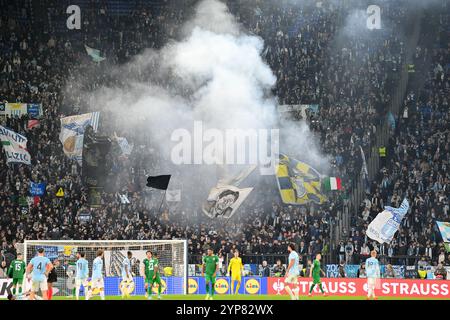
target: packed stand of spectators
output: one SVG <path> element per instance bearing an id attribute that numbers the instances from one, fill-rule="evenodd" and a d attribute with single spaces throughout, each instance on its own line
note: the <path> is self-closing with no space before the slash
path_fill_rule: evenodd
<path id="1" fill-rule="evenodd" d="M 423 73 L 414 76 L 424 78 L 425 82 L 422 88 L 410 88 L 402 106 L 395 132 L 387 149 L 387 158 L 360 209 L 358 216 L 354 217 L 352 230 L 344 237 L 337 254 L 340 260 L 356 263 L 371 250 L 375 248 L 383 255 L 386 262 L 394 264 L 408 263 L 410 265 L 416 264 L 422 269 L 427 266 L 441 267 L 450 265 L 450 253 L 446 252 L 436 221 L 450 221 L 449 193 L 450 189 L 449 162 L 449 134 L 450 112 L 448 101 L 450 90 L 450 66 L 448 36 L 449 30 L 449 4 L 443 0 L 442 6 L 423 27 L 423 38 L 436 34 L 433 48 L 423 48 L 421 39 L 415 53 L 414 60 L 416 66 L 430 60 L 430 67 Z M 368 225 L 385 206 L 398 207 L 405 197 L 409 200 L 410 208 L 401 225 L 399 231 L 391 243 L 382 246 L 367 238 L 364 231 Z M 403 256 L 396 258 L 390 258 L 394 256 Z M 435 32 L 431 29 L 434 24 Z"/>
<path id="2" fill-rule="evenodd" d="M 92 90 L 108 81 L 108 66 L 124 62 L 147 47 L 158 48 L 170 39 L 177 37 L 176 26 L 184 22 L 188 11 L 169 5 L 152 6 L 138 0 L 129 16 L 117 16 L 110 12 L 103 2 L 87 1 L 87 10 L 83 10 L 83 27 L 81 31 L 69 31 L 65 29 L 66 6 L 61 6 L 59 1 L 49 1 L 45 11 L 35 18 L 28 2 L 7 3 L 0 0 L 1 7 L 10 9 L 0 12 L 0 101 L 5 102 L 41 102 L 45 111 L 38 128 L 27 129 L 27 118 L 2 120 L 2 125 L 28 137 L 28 148 L 32 157 L 32 166 L 7 165 L 4 156 L 0 160 L 0 224 L 5 227 L 0 232 L 1 248 L 6 253 L 15 253 L 15 243 L 30 239 L 156 239 L 188 238 L 191 256 L 202 254 L 208 245 L 224 256 L 236 247 L 249 257 L 244 262 L 259 262 L 262 254 L 286 255 L 286 245 L 292 241 L 296 243 L 303 260 L 319 252 L 330 253 L 330 231 L 340 203 L 332 203 L 322 207 L 313 206 L 295 207 L 282 205 L 275 187 L 266 186 L 271 196 L 249 198 L 240 209 L 240 213 L 225 226 L 208 222 L 203 215 L 189 206 L 166 209 L 158 215 L 159 197 L 150 195 L 142 187 L 142 179 L 158 161 L 145 146 L 145 142 L 126 136 L 132 142 L 145 148 L 135 148 L 129 159 L 123 159 L 113 167 L 120 180 L 120 190 L 127 193 L 132 204 L 122 207 L 115 192 L 103 192 L 101 208 L 87 208 L 87 191 L 81 182 L 79 165 L 65 157 L 58 137 L 60 130 L 59 117 L 84 112 L 84 98 L 71 95 L 70 82 L 79 74 L 88 73 L 91 81 L 87 84 Z M 368 155 L 375 133 L 375 125 L 383 118 L 392 85 L 403 62 L 404 48 L 393 32 L 376 39 L 348 36 L 338 45 L 333 41 L 339 28 L 339 15 L 347 16 L 348 11 L 337 12 L 328 7 L 273 7 L 274 1 L 255 1 L 256 14 L 231 5 L 232 10 L 239 10 L 239 20 L 253 33 L 261 36 L 266 42 L 264 57 L 279 80 L 274 90 L 281 104 L 318 103 L 321 109 L 317 114 L 308 114 L 307 120 L 312 130 L 320 136 L 324 152 L 333 156 L 334 175 L 344 178 L 347 185 L 359 173 L 360 163 L 354 158 L 361 144 Z M 37 205 L 26 206 L 29 182 L 47 182 L 46 195 Z M 107 63 L 97 65 L 89 61 L 84 49 L 85 43 L 106 53 Z M 404 12 L 387 4 L 386 11 L 398 25 L 406 18 Z M 64 187 L 65 195 L 62 200 L 52 196 L 60 186 Z M 90 221 L 80 220 L 80 213 L 90 212 Z M 295 20 L 301 16 L 304 21 Z"/>

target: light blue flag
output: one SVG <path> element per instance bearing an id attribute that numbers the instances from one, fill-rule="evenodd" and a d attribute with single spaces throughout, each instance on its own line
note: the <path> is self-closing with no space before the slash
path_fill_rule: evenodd
<path id="1" fill-rule="evenodd" d="M 444 222 L 436 221 L 444 243 L 450 243 L 450 222 Z"/>
<path id="2" fill-rule="evenodd" d="M 87 54 L 91 57 L 94 62 L 100 62 L 106 59 L 106 58 L 100 56 L 100 50 L 92 48 L 86 45 L 85 46 L 85 47 Z"/>
<path id="3" fill-rule="evenodd" d="M 405 198 L 399 208 L 394 208 L 389 206 L 385 206 L 385 210 L 377 215 L 377 216 L 369 225 L 366 233 L 368 237 L 381 243 L 390 242 L 399 228 L 401 223 L 409 208 L 409 201 Z"/>

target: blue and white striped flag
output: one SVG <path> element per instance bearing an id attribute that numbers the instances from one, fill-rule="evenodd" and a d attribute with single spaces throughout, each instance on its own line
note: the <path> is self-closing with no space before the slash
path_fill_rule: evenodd
<path id="1" fill-rule="evenodd" d="M 398 230 L 401 222 L 407 212 L 409 208 L 409 201 L 405 198 L 399 208 L 394 208 L 389 206 L 385 206 L 385 210 L 377 215 L 377 216 L 369 225 L 366 234 L 368 237 L 381 243 L 387 242 L 388 243 L 392 240 L 395 234 Z"/>

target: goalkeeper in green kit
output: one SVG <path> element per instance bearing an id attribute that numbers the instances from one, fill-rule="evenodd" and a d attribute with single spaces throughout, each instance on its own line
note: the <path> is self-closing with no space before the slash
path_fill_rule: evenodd
<path id="1" fill-rule="evenodd" d="M 7 274 L 7 275 L 14 280 L 12 281 L 13 287 L 12 291 L 13 295 L 15 295 L 17 290 L 19 295 L 22 293 L 22 285 L 26 268 L 26 265 L 24 261 L 23 262 L 23 257 L 21 253 L 18 253 L 16 259 L 12 261 L 9 267 Z"/>
<path id="2" fill-rule="evenodd" d="M 310 288 L 308 296 L 310 296 L 311 298 L 312 292 L 316 284 L 319 285 L 320 290 L 324 296 L 327 296 L 322 287 L 322 284 L 320 278 L 321 271 L 324 276 L 326 276 L 325 272 L 321 269 L 320 265 L 321 255 L 319 252 L 316 256 L 316 257 L 310 270 L 310 274 L 309 276 L 313 278 L 313 282 Z"/>
<path id="3" fill-rule="evenodd" d="M 207 251 L 207 255 L 203 257 L 202 276 L 205 276 L 206 288 L 206 292 L 207 294 L 205 300 L 213 300 L 215 289 L 216 275 L 219 268 L 219 260 L 218 256 L 213 254 L 213 251 L 210 247 Z"/>
<path id="4" fill-rule="evenodd" d="M 147 258 L 144 259 L 143 262 L 145 270 L 145 279 L 146 295 L 150 301 L 153 293 L 152 289 L 154 284 L 158 284 L 158 299 L 161 299 L 161 288 L 162 288 L 160 275 L 159 270 L 159 262 L 157 258 L 157 254 L 155 253 L 153 254 L 149 249 L 146 253 Z"/>

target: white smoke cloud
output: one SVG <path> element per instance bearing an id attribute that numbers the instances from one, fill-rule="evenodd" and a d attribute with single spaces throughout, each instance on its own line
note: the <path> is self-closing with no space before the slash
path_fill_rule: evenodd
<path id="1" fill-rule="evenodd" d="M 270 92 L 276 82 L 276 77 L 261 57 L 264 46 L 263 40 L 259 37 L 247 34 L 228 11 L 224 4 L 216 0 L 204 0 L 198 6 L 193 18 L 185 24 L 181 32 L 184 36 L 181 40 L 168 42 L 161 50 L 149 49 L 133 58 L 131 62 L 114 68 L 110 76 L 127 83 L 126 87 L 103 87 L 91 92 L 79 92 L 79 96 L 90 95 L 90 109 L 94 111 L 104 111 L 102 115 L 110 115 L 123 133 L 139 130 L 149 138 L 163 159 L 169 160 L 173 144 L 170 139 L 172 131 L 179 128 L 192 129 L 194 120 L 202 120 L 204 127 L 227 129 L 232 128 L 268 128 L 278 128 L 277 102 Z M 317 148 L 318 143 L 313 138 L 306 124 L 286 124 L 285 131 L 289 137 L 280 143 L 280 152 L 306 155 L 309 160 L 321 165 L 325 172 L 328 166 Z M 184 190 L 193 189 L 198 190 L 202 188 L 191 180 L 193 175 L 188 168 L 182 170 L 189 173 L 187 180 L 183 180 Z M 207 190 L 216 178 L 215 168 L 206 168 L 205 176 L 211 174 L 212 178 L 204 182 L 203 189 Z M 141 79 L 136 76 L 141 73 L 150 74 L 149 79 Z M 140 126 L 142 119 L 146 119 L 145 127 Z M 204 192 L 202 200 L 207 196 Z"/>

